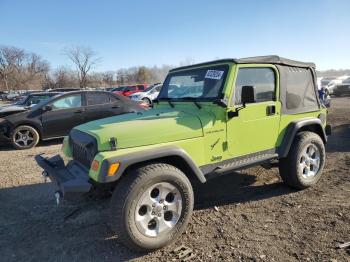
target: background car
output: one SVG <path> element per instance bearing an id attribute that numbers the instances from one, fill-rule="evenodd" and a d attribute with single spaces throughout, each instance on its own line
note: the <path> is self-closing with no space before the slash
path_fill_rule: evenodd
<path id="1" fill-rule="evenodd" d="M 349 78 L 343 80 L 342 83 L 336 85 L 333 91 L 333 93 L 335 96 L 348 95 L 350 94 L 350 77 L 347 77 Z"/>
<path id="2" fill-rule="evenodd" d="M 345 79 L 349 78 L 350 76 L 342 76 L 340 77 L 339 77 L 330 81 L 326 87 L 326 89 L 330 95 L 334 94 L 334 90 L 337 85 L 342 83 Z"/>
<path id="3" fill-rule="evenodd" d="M 56 89 L 51 89 L 47 91 L 49 92 L 67 92 L 78 91 L 81 89 L 77 88 L 54 88 Z"/>
<path id="4" fill-rule="evenodd" d="M 61 94 L 56 92 L 52 92 L 50 93 L 34 93 L 23 96 L 20 100 L 14 103 L 8 105 L 0 106 L 0 117 L 2 117 L 21 112 L 28 110 L 32 107 L 38 104 L 42 101 L 47 100 L 54 96 Z"/>
<path id="5" fill-rule="evenodd" d="M 93 120 L 131 112 L 139 111 L 143 108 L 137 103 L 127 98 L 104 91 L 75 91 L 56 96 L 49 100 L 41 102 L 29 110 L 19 113 L 0 118 L 0 138 L 10 141 L 16 149 L 25 149 L 33 147 L 41 140 L 46 140 L 66 136 L 73 127 Z"/>
<path id="6" fill-rule="evenodd" d="M 10 101 L 15 99 L 15 98 L 19 96 L 19 93 L 17 92 L 10 92 L 6 95 L 6 99 Z"/>
<path id="7" fill-rule="evenodd" d="M 129 96 L 133 94 L 138 92 L 142 92 L 146 90 L 148 86 L 145 84 L 138 84 L 140 85 L 135 85 L 123 87 L 120 87 L 120 89 L 113 91 L 113 93 L 125 96 Z"/>
<path id="8" fill-rule="evenodd" d="M 129 96 L 130 98 L 131 99 L 137 101 L 141 101 L 145 103 L 145 104 L 149 106 L 153 104 L 153 99 L 154 101 L 157 97 L 162 87 L 162 84 L 155 84 L 147 89 L 146 91 L 142 92 L 138 92 L 133 94 Z"/>

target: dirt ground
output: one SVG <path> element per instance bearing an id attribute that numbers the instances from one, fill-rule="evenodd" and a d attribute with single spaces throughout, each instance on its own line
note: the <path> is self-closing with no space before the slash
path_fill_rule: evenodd
<path id="1" fill-rule="evenodd" d="M 60 140 L 42 144 L 36 148 L 24 151 L 16 151 L 7 146 L 0 146 L 0 261 L 118 261 L 134 259 L 138 261 L 177 261 L 171 250 L 183 245 L 192 249 L 195 255 L 194 261 L 342 261 L 350 261 L 350 251 L 335 249 L 336 243 L 350 241 L 350 98 L 338 98 L 333 100 L 328 121 L 333 125 L 333 133 L 327 145 L 327 159 L 323 178 L 316 187 L 302 191 L 295 191 L 282 184 L 276 168 L 269 170 L 254 168 L 215 179 L 203 185 L 195 185 L 195 211 L 186 232 L 183 236 L 171 245 L 159 251 L 147 254 L 141 254 L 130 251 L 117 242 L 117 237 L 111 231 L 109 221 L 109 199 L 70 203 L 56 207 L 52 187 L 48 184 L 44 184 L 40 175 L 41 171 L 34 161 L 33 156 L 42 152 L 51 155 L 58 153 L 60 149 Z"/>

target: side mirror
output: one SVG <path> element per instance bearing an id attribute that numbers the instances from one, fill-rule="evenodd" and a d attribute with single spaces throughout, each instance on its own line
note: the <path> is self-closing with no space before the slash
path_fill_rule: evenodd
<path id="1" fill-rule="evenodd" d="M 241 101 L 244 107 L 248 103 L 254 103 L 255 101 L 255 96 L 254 87 L 252 86 L 244 86 L 242 87 L 241 96 Z"/>
<path id="2" fill-rule="evenodd" d="M 48 105 L 45 105 L 43 108 L 44 111 L 51 111 L 52 110 L 52 106 Z"/>

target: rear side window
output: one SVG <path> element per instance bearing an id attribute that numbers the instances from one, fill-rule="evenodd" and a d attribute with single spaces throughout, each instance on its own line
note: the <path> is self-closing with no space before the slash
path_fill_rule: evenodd
<path id="1" fill-rule="evenodd" d="M 88 92 L 90 93 L 86 93 L 86 98 L 87 104 L 88 106 L 95 105 L 107 104 L 110 103 L 109 98 L 109 94 L 105 93 L 92 93 Z"/>
<path id="2" fill-rule="evenodd" d="M 52 108 L 55 109 L 64 109 L 81 107 L 81 94 L 76 94 L 72 95 L 66 96 L 60 99 L 59 99 L 52 103 Z"/>
<path id="3" fill-rule="evenodd" d="M 286 82 L 286 110 L 294 110 L 298 111 L 302 109 L 303 111 L 306 108 L 311 108 L 317 106 L 317 101 L 315 93 L 314 84 L 311 70 L 309 69 L 289 67 L 285 69 L 287 73 Z"/>
<path id="4" fill-rule="evenodd" d="M 274 101 L 275 99 L 276 82 L 274 69 L 270 68 L 240 68 L 237 77 L 235 85 L 234 100 L 235 105 L 241 105 L 241 91 L 243 86 L 254 86 L 255 96 L 255 103 L 270 101 Z"/>

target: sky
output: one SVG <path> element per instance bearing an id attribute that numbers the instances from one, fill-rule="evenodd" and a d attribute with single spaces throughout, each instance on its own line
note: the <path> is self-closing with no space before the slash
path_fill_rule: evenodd
<path id="1" fill-rule="evenodd" d="M 318 70 L 350 68 L 350 0 L 217 0 L 213 1 L 201 0 L 111 0 L 107 1 L 74 0 L 38 1 L 0 0 L 0 45 L 16 46 L 40 55 L 50 63 L 53 69 L 60 66 L 73 66 L 63 53 L 64 49 L 73 46 L 87 46 L 94 50 L 101 59 L 94 71 L 116 70 L 127 67 L 144 65 L 148 66 L 168 64 L 178 65 L 186 61 L 202 62 L 222 58 L 238 58 L 250 56 L 275 54 L 292 59 L 315 62 Z"/>

